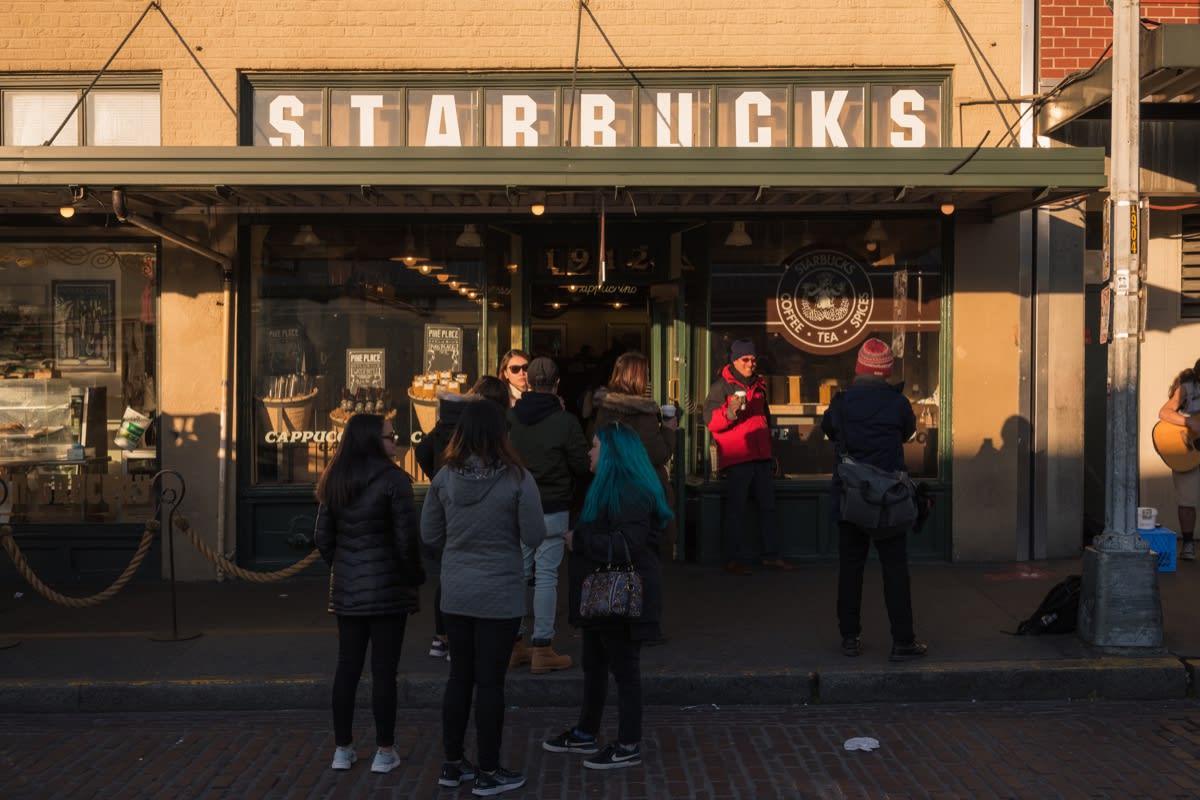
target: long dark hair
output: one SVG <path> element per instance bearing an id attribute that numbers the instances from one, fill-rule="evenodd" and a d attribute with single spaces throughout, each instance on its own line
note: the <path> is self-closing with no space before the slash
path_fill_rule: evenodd
<path id="1" fill-rule="evenodd" d="M 316 497 L 319 502 L 331 508 L 343 508 L 351 505 L 361 492 L 369 480 L 378 470 L 381 462 L 391 463 L 383 442 L 383 417 L 379 415 L 358 413 L 348 420 L 335 453 L 321 474 L 316 489 Z"/>
<path id="2" fill-rule="evenodd" d="M 499 405 L 502 409 L 507 409 L 510 401 L 509 391 L 506 383 L 494 376 L 484 374 L 470 389 L 468 394 L 492 401 Z"/>
<path id="3" fill-rule="evenodd" d="M 519 477 L 523 477 L 524 471 L 520 458 L 509 442 L 504 409 L 496 403 L 482 399 L 466 403 L 446 450 L 445 465 L 455 468 L 465 468 L 470 456 L 476 456 L 487 466 L 497 467 L 502 465 L 513 468 Z"/>
<path id="4" fill-rule="evenodd" d="M 1183 370 L 1177 375 L 1172 383 L 1168 392 L 1168 397 L 1172 396 L 1182 383 L 1187 382 L 1200 383 L 1200 358 L 1195 363 L 1192 368 Z"/>

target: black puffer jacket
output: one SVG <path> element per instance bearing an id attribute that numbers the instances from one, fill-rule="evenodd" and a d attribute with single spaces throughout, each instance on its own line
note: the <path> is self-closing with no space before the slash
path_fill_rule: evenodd
<path id="1" fill-rule="evenodd" d="M 419 610 L 418 587 L 426 580 L 418 550 L 420 538 L 410 478 L 392 462 L 381 462 L 361 494 L 348 507 L 331 509 L 324 505 L 319 506 L 315 535 L 316 544 L 324 559 L 331 567 L 329 611 L 337 615 L 356 616 L 392 614 Z"/>

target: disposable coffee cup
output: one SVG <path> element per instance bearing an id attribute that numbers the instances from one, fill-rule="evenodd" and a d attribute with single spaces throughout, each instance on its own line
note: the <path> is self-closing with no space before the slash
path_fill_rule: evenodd
<path id="1" fill-rule="evenodd" d="M 676 406 L 673 404 L 665 404 L 661 407 L 662 417 L 665 419 L 673 418 L 676 414 Z"/>
<path id="2" fill-rule="evenodd" d="M 1157 526 L 1157 509 L 1152 507 L 1137 507 L 1137 528 L 1140 530 L 1154 530 Z"/>
<path id="3" fill-rule="evenodd" d="M 121 449 L 132 450 L 137 448 L 146 429 L 151 421 L 149 417 L 137 411 L 131 407 L 127 407 L 122 418 L 114 443 Z"/>
<path id="4" fill-rule="evenodd" d="M 747 395 L 746 391 L 742 390 L 735 390 L 734 395 L 744 400 Z"/>

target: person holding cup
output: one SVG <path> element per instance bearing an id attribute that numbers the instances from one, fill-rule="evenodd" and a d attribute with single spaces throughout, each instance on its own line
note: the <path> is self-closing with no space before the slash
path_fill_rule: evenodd
<path id="1" fill-rule="evenodd" d="M 757 373 L 757 360 L 754 342 L 747 338 L 731 343 L 729 360 L 709 390 L 704 409 L 704 420 L 716 443 L 719 467 L 727 485 L 721 540 L 722 559 L 725 572 L 734 575 L 751 575 L 753 570 L 741 559 L 742 528 L 748 497 L 753 495 L 759 509 L 762 547 L 761 564 L 768 569 L 789 570 L 796 568 L 781 559 L 778 547 L 778 529 L 772 481 L 773 455 L 765 382 Z"/>
<path id="2" fill-rule="evenodd" d="M 628 351 L 617 357 L 607 386 L 596 391 L 593 402 L 596 409 L 594 429 L 598 429 L 608 423 L 619 422 L 636 432 L 660 481 L 669 506 L 674 507 L 674 494 L 669 477 L 667 466 L 675 452 L 678 427 L 677 407 L 672 403 L 659 407 L 649 396 L 649 360 L 638 351 Z M 678 528 L 672 519 L 663 532 L 660 542 L 660 557 L 664 560 L 673 560 Z"/>

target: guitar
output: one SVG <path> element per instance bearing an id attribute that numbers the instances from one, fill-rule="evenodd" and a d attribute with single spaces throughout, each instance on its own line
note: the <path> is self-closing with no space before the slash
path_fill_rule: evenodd
<path id="1" fill-rule="evenodd" d="M 1200 439 L 1193 438 L 1186 427 L 1159 420 L 1152 429 L 1152 439 L 1155 450 L 1159 456 L 1170 469 L 1177 472 L 1185 472 L 1200 466 L 1200 450 L 1196 449 Z"/>

